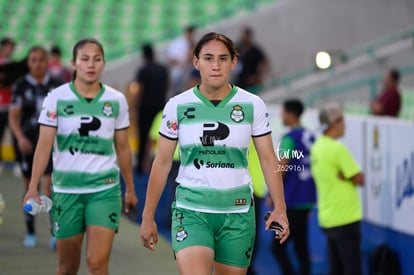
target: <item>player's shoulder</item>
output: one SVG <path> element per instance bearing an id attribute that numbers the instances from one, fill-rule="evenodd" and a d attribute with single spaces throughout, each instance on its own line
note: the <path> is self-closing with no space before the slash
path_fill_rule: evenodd
<path id="1" fill-rule="evenodd" d="M 71 92 L 70 83 L 65 83 L 63 84 L 57 85 L 54 89 L 49 92 L 49 95 L 52 96 L 63 95 L 61 94 Z"/>
<path id="2" fill-rule="evenodd" d="M 103 86 L 105 93 L 104 91 L 104 95 L 105 95 L 103 99 L 118 100 L 122 100 L 126 101 L 126 97 L 123 93 L 116 89 L 106 84 L 100 84 Z"/>
<path id="3" fill-rule="evenodd" d="M 234 86 L 238 89 L 237 90 L 236 98 L 239 100 L 249 101 L 253 103 L 264 104 L 263 100 L 257 95 L 247 91 L 247 90 L 244 89 L 237 86 Z"/>
<path id="4" fill-rule="evenodd" d="M 31 83 L 27 80 L 25 76 L 24 77 L 20 77 L 15 83 L 13 87 L 13 89 L 15 92 L 19 92 L 24 91 L 29 88 L 33 88 L 32 87 Z"/>
<path id="5" fill-rule="evenodd" d="M 187 103 L 192 101 L 196 101 L 197 99 L 196 94 L 195 96 L 193 89 L 195 88 L 191 88 L 174 96 L 168 100 L 169 105 L 170 104 L 174 104 Z"/>
<path id="6" fill-rule="evenodd" d="M 109 93 L 114 96 L 121 96 L 122 98 L 123 94 L 123 93 L 110 86 L 106 84 L 101 84 L 105 90 L 105 92 Z"/>

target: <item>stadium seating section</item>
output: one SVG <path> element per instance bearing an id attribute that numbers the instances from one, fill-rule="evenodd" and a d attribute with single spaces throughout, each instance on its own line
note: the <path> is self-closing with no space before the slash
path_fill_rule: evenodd
<path id="1" fill-rule="evenodd" d="M 187 0 L 153 0 L 149 1 L 143 0 L 108 0 L 96 1 L 74 0 L 15 0 L 11 1 L 0 1 L 0 13 L 2 18 L 0 26 L 0 37 L 11 36 L 18 42 L 15 55 L 16 58 L 24 57 L 29 47 L 38 44 L 48 46 L 55 43 L 64 49 L 64 60 L 70 60 L 70 50 L 76 40 L 86 37 L 94 37 L 102 41 L 106 50 L 106 56 L 108 60 L 123 56 L 137 51 L 140 43 L 149 41 L 160 42 L 180 34 L 184 27 L 193 24 L 200 26 L 213 23 L 220 19 L 242 13 L 254 9 L 260 5 L 272 2 L 272 0 L 201 0 L 197 1 Z"/>

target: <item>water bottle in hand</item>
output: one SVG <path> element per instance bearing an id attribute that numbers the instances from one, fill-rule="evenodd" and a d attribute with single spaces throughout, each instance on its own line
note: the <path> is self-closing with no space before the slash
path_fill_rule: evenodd
<path id="1" fill-rule="evenodd" d="M 35 215 L 39 213 L 44 212 L 44 213 L 49 212 L 52 207 L 53 203 L 51 199 L 48 197 L 44 195 L 43 194 L 40 198 L 42 202 L 42 204 L 38 204 L 35 199 L 29 199 L 26 203 L 24 207 L 24 211 L 32 215 Z"/>

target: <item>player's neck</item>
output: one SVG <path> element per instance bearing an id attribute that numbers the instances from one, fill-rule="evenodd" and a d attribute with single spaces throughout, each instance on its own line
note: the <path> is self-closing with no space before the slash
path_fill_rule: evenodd
<path id="1" fill-rule="evenodd" d="M 37 84 L 42 85 L 45 79 L 46 75 L 38 76 L 34 76 L 32 73 L 31 75 L 33 78 L 37 83 Z"/>
<path id="2" fill-rule="evenodd" d="M 76 90 L 82 97 L 87 98 L 93 98 L 97 96 L 101 89 L 100 83 L 98 81 L 93 83 L 86 83 L 82 81 L 76 80 L 74 82 L 74 86 Z"/>
<path id="3" fill-rule="evenodd" d="M 228 83 L 219 88 L 209 87 L 205 85 L 201 84 L 199 87 L 199 90 L 201 94 L 205 97 L 210 100 L 222 100 L 227 97 L 227 96 L 232 90 L 232 86 Z"/>

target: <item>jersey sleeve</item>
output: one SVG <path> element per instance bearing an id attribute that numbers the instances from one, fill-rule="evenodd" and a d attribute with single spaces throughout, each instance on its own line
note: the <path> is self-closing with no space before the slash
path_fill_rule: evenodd
<path id="1" fill-rule="evenodd" d="M 356 162 L 351 154 L 344 144 L 340 144 L 340 148 L 339 146 L 338 151 L 336 154 L 338 157 L 339 164 L 339 168 L 341 172 L 346 179 L 349 179 L 359 173 L 361 170 L 357 162 Z"/>
<path id="2" fill-rule="evenodd" d="M 42 108 L 39 116 L 38 121 L 39 124 L 53 127 L 57 127 L 58 123 L 58 119 L 57 118 L 58 114 L 57 105 L 57 97 L 53 95 L 55 94 L 51 91 L 45 98 L 43 101 Z"/>
<path id="3" fill-rule="evenodd" d="M 269 119 L 269 114 L 267 108 L 264 103 L 260 98 L 257 98 L 254 103 L 254 114 L 252 128 L 252 137 L 258 137 L 266 135 L 271 133 Z"/>
<path id="4" fill-rule="evenodd" d="M 125 96 L 122 94 L 120 94 L 119 101 L 119 113 L 117 118 L 116 119 L 115 124 L 115 128 L 116 130 L 120 130 L 127 129 L 128 128 L 130 124 L 129 117 L 129 110 L 127 102 Z"/>
<path id="5" fill-rule="evenodd" d="M 171 98 L 167 103 L 164 108 L 162 116 L 161 124 L 159 132 L 161 135 L 169 139 L 176 140 L 178 139 L 178 127 L 177 110 L 177 106 L 175 102 Z"/>

